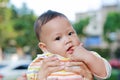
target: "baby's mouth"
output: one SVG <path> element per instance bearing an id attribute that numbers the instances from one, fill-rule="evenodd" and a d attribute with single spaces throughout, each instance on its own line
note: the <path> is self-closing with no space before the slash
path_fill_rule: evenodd
<path id="1" fill-rule="evenodd" d="M 72 54 L 74 50 L 73 47 L 74 46 L 72 46 L 68 48 L 67 51 L 68 54 Z"/>

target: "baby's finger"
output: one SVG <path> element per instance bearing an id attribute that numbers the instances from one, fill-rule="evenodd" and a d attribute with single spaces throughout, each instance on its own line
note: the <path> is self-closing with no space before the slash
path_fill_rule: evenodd
<path id="1" fill-rule="evenodd" d="M 79 46 L 83 46 L 83 43 L 80 43 Z"/>

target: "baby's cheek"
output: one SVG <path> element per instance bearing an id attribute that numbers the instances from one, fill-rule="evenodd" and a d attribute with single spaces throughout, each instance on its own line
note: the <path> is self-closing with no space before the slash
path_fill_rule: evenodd
<path id="1" fill-rule="evenodd" d="M 80 42 L 81 44 L 80 40 L 76 39 L 76 45 L 79 46 Z"/>

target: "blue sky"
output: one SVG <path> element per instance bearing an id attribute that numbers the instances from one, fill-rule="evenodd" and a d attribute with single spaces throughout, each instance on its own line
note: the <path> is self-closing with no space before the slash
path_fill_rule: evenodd
<path id="1" fill-rule="evenodd" d="M 34 11 L 36 15 L 40 15 L 41 14 L 47 10 L 49 9 L 58 11 L 64 13 L 70 20 L 74 21 L 75 19 L 75 14 L 81 12 L 85 12 L 91 10 L 96 10 L 100 9 L 102 3 L 108 4 L 115 3 L 116 0 L 11 0 L 9 1 L 17 7 L 20 8 L 23 2 L 25 2 L 29 8 L 33 10 Z"/>

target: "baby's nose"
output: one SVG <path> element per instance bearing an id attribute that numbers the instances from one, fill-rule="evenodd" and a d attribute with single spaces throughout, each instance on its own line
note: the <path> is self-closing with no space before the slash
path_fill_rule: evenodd
<path id="1" fill-rule="evenodd" d="M 65 43 L 66 44 L 68 44 L 72 42 L 71 38 L 67 37 L 66 36 Z"/>

